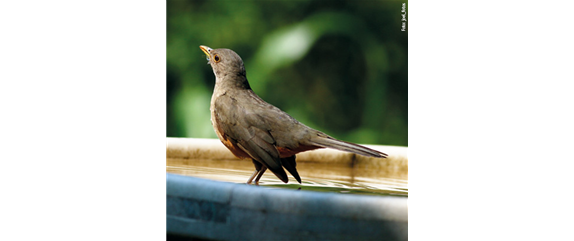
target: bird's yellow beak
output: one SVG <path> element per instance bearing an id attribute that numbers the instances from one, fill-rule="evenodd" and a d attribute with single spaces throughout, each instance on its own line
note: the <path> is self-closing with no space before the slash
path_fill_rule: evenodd
<path id="1" fill-rule="evenodd" d="M 210 47 L 202 45 L 200 45 L 199 48 L 206 54 L 207 58 L 210 58 L 211 57 L 210 52 L 212 49 Z"/>

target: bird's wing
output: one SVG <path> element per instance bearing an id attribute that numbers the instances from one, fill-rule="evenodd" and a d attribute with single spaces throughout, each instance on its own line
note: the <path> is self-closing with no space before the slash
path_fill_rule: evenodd
<path id="1" fill-rule="evenodd" d="M 249 154 L 255 160 L 263 164 L 275 174 L 282 181 L 287 182 L 288 178 L 282 167 L 279 151 L 274 147 L 275 141 L 269 131 L 267 123 L 256 113 L 251 108 L 247 108 L 244 103 L 238 103 L 237 99 L 229 95 L 224 95 L 218 97 L 214 104 L 215 110 L 215 117 L 225 136 L 233 142 L 245 152 Z"/>

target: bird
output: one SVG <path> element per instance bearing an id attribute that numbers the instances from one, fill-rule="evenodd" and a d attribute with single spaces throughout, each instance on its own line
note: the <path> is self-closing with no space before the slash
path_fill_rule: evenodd
<path id="1" fill-rule="evenodd" d="M 276 107 L 268 103 L 258 96 L 251 88 L 246 76 L 246 70 L 240 56 L 232 50 L 224 48 L 214 49 L 204 45 L 200 45 L 200 49 L 204 52 L 215 76 L 215 85 L 210 104 L 211 122 L 216 133 L 221 142 L 237 157 L 241 159 L 251 159 L 256 171 L 248 179 L 247 184 L 252 184 L 259 185 L 259 180 L 268 168 L 278 179 L 288 184 L 288 177 L 284 168 L 301 184 L 301 179 L 296 168 L 296 153 L 323 148 L 330 148 L 370 157 L 387 158 L 387 154 L 364 146 L 336 139 L 320 131 L 310 128 Z"/>

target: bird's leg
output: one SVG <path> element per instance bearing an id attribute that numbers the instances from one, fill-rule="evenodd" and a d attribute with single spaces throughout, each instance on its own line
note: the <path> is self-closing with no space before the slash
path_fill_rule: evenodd
<path id="1" fill-rule="evenodd" d="M 261 170 L 259 171 L 259 175 L 258 173 L 256 180 L 255 178 L 255 185 L 259 185 L 259 181 L 262 176 L 267 169 L 267 167 L 263 166 Z"/>
<path id="2" fill-rule="evenodd" d="M 254 172 L 249 179 L 248 178 L 247 184 L 251 184 L 252 180 L 254 179 L 256 175 L 259 171 L 260 170 L 255 170 Z"/>
<path id="3" fill-rule="evenodd" d="M 262 171 L 260 170 L 263 170 L 264 173 L 267 168 L 265 167 L 260 163 L 254 159 L 252 159 L 252 161 L 254 165 L 256 170 L 255 171 L 248 180 L 247 183 L 247 184 L 251 184 L 256 175 Z M 256 183 L 254 184 L 258 185 L 258 181 L 260 177 L 260 176 L 256 179 Z M 263 173 L 259 174 L 262 175 L 262 174 Z M 265 168 L 263 169 L 261 168 Z"/>

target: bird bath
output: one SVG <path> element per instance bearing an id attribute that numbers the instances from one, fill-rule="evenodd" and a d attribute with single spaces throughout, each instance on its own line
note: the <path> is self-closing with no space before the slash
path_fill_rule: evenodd
<path id="1" fill-rule="evenodd" d="M 367 146 L 389 154 L 389 158 L 383 159 L 365 157 L 335 150 L 323 149 L 297 154 L 297 167 L 302 180 L 302 185 L 289 175 L 289 183 L 285 184 L 271 173 L 266 173 L 261 179 L 259 186 L 244 184 L 255 169 L 250 159 L 240 160 L 235 157 L 216 139 L 167 138 L 167 235 L 185 236 L 198 238 L 224 240 L 240 238 L 251 239 L 263 239 L 267 238 L 291 240 L 300 238 L 325 240 L 336 239 L 369 240 L 382 238 L 394 240 L 407 240 L 408 210 L 406 202 L 408 194 L 408 161 L 405 147 L 387 146 Z"/>

